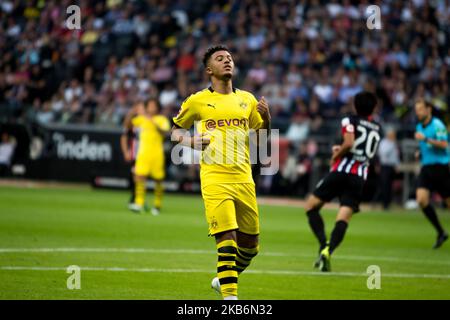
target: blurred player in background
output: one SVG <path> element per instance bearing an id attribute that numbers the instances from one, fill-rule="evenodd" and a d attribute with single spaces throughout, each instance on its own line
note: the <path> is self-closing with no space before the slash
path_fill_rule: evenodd
<path id="1" fill-rule="evenodd" d="M 392 189 L 393 181 L 397 172 L 397 168 L 400 163 L 400 157 L 398 145 L 396 139 L 396 132 L 394 128 L 387 128 L 385 137 L 381 140 L 378 152 L 381 167 L 380 172 L 380 185 L 379 185 L 382 204 L 384 211 L 388 209 L 392 199 Z"/>
<path id="2" fill-rule="evenodd" d="M 164 116 L 159 114 L 160 110 L 159 100 L 153 98 L 145 102 L 145 107 L 144 114 L 140 115 L 138 108 L 134 108 L 127 114 L 124 125 L 127 130 L 134 128 L 138 133 L 139 145 L 135 165 L 135 196 L 134 203 L 130 204 L 130 209 L 135 212 L 142 212 L 145 204 L 146 185 L 147 177 L 151 177 L 155 181 L 154 200 L 154 204 L 152 208 L 152 214 L 157 215 L 160 213 L 163 194 L 163 187 L 162 182 L 165 177 L 165 161 L 163 144 L 165 137 L 170 129 L 170 121 Z"/>
<path id="3" fill-rule="evenodd" d="M 306 211 L 311 229 L 319 241 L 319 257 L 314 266 L 324 272 L 331 271 L 330 256 L 342 241 L 352 215 L 358 212 L 363 193 L 363 189 L 368 173 L 369 162 L 376 154 L 380 140 L 380 125 L 372 120 L 371 117 L 377 103 L 377 99 L 375 95 L 369 92 L 360 92 L 354 98 L 354 105 L 357 115 L 343 118 L 341 122 L 343 139 L 343 143 L 339 146 L 334 146 L 331 161 L 331 169 L 329 174 L 319 182 L 313 193 L 308 199 L 306 205 Z M 329 244 L 326 236 L 324 222 L 320 214 L 320 210 L 325 203 L 330 201 L 339 196 L 340 206 L 336 219 L 336 223 L 331 235 Z"/>
<path id="4" fill-rule="evenodd" d="M 443 228 L 439 220 L 434 208 L 430 203 L 430 192 L 437 191 L 447 203 L 447 208 L 450 208 L 450 171 L 449 167 L 450 157 L 448 146 L 448 134 L 445 126 L 443 122 L 432 115 L 433 107 L 429 102 L 420 99 L 415 105 L 415 111 L 419 122 L 416 128 L 415 139 L 419 141 L 420 153 L 420 157 L 422 166 L 419 177 L 418 186 L 416 193 L 416 199 L 423 212 L 428 219 L 437 231 L 437 239 L 433 248 L 439 248 L 448 238 L 448 234 Z"/>
<path id="5" fill-rule="evenodd" d="M 129 206 L 133 205 L 135 201 L 135 178 L 134 174 L 136 157 L 139 144 L 138 139 L 138 134 L 133 126 L 124 126 L 124 129 L 120 139 L 121 148 L 124 159 L 126 163 L 130 165 L 129 178 L 128 176 L 131 195 L 129 202 Z M 145 112 L 144 104 L 141 100 L 133 106 L 137 115 L 143 115 Z"/>
<path id="6" fill-rule="evenodd" d="M 211 81 L 211 86 L 188 97 L 182 105 L 179 113 L 174 119 L 173 136 L 180 144 L 203 149 L 200 170 L 201 188 L 210 235 L 215 237 L 218 255 L 217 276 L 212 282 L 212 287 L 227 300 L 237 300 L 238 290 L 238 275 L 246 269 L 258 252 L 259 218 L 254 181 L 252 177 L 248 139 L 250 129 L 270 129 L 270 115 L 268 105 L 263 96 L 259 102 L 251 93 L 233 88 L 232 81 L 234 62 L 228 49 L 222 46 L 208 48 L 203 59 L 205 69 Z M 224 146 L 217 141 L 226 141 L 232 135 L 244 138 L 246 142 Z M 227 158 L 240 159 L 245 161 L 226 163 L 211 160 L 208 156 L 214 153 L 219 155 L 219 159 Z M 193 137 L 184 135 L 183 129 L 190 129 L 194 122 L 199 133 Z"/>

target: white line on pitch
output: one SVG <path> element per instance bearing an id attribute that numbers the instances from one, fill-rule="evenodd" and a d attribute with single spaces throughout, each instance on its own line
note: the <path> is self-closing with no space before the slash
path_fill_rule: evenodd
<path id="1" fill-rule="evenodd" d="M 214 254 L 216 251 L 207 250 L 185 249 L 169 249 L 147 248 L 88 248 L 78 247 L 66 248 L 62 247 L 60 248 L 0 248 L 0 253 L 38 253 L 67 252 L 67 253 L 74 252 L 106 253 L 116 252 L 117 253 L 149 253 L 172 254 Z M 338 255 L 334 258 L 338 260 L 363 261 L 374 261 L 403 262 L 408 263 L 450 265 L 450 261 L 433 260 L 425 259 L 419 259 L 401 258 L 381 256 L 365 256 L 343 255 Z M 259 255 L 264 256 L 294 257 L 315 258 L 315 255 L 294 253 L 268 252 L 263 252 Z"/>
<path id="2" fill-rule="evenodd" d="M 83 271 L 97 271 L 120 272 L 132 272 L 155 273 L 204 273 L 213 274 L 214 270 L 196 269 L 174 269 L 152 268 L 135 268 L 113 267 L 79 267 Z M 316 276 L 336 276 L 359 277 L 366 277 L 369 275 L 365 273 L 349 272 L 331 272 L 327 273 L 319 272 L 284 270 L 247 270 L 246 273 L 251 274 L 291 275 Z M 414 279 L 421 278 L 446 279 L 450 279 L 450 274 L 419 274 L 397 273 L 389 274 L 391 273 L 383 273 L 381 277 L 400 278 L 410 278 Z M 22 266 L 0 266 L 0 270 L 17 271 L 66 271 L 66 268 L 62 267 L 44 267 Z"/>

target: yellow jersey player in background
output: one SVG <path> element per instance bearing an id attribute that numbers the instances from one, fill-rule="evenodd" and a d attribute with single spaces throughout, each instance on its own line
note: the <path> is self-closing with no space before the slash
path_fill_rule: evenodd
<path id="1" fill-rule="evenodd" d="M 120 139 L 121 150 L 124 158 L 124 160 L 129 167 L 129 178 L 128 176 L 129 183 L 129 187 L 131 192 L 131 196 L 129 202 L 129 206 L 135 202 L 135 175 L 134 177 L 136 155 L 137 155 L 138 142 L 138 138 L 134 128 L 132 127 L 125 127 Z M 144 103 L 142 101 L 136 102 L 133 107 L 136 114 L 140 115 L 145 113 Z"/>
<path id="2" fill-rule="evenodd" d="M 133 127 L 137 131 L 139 144 L 136 158 L 134 175 L 135 177 L 135 202 L 129 205 L 131 210 L 138 213 L 143 211 L 145 203 L 146 185 L 147 177 L 151 177 L 155 181 L 154 198 L 154 204 L 151 211 L 153 215 L 158 215 L 161 209 L 163 190 L 162 182 L 165 177 L 164 139 L 170 129 L 170 121 L 164 116 L 159 114 L 160 110 L 159 100 L 152 98 L 145 102 L 145 110 L 144 114 L 138 114 L 138 108 L 133 108 L 127 115 L 124 122 L 124 126 L 129 129 Z"/>
<path id="3" fill-rule="evenodd" d="M 204 201 L 206 218 L 209 226 L 209 234 L 215 237 L 218 257 L 217 270 L 217 277 L 212 280 L 212 287 L 227 300 L 237 300 L 238 290 L 238 275 L 246 269 L 258 252 L 259 219 L 254 182 L 252 177 L 249 144 L 249 129 L 269 129 L 270 125 L 269 107 L 264 97 L 259 101 L 249 92 L 233 88 L 232 81 L 234 62 L 228 49 L 222 45 L 207 49 L 203 59 L 205 70 L 211 81 L 210 87 L 192 95 L 185 100 L 177 116 L 173 119 L 172 138 L 184 145 L 203 150 L 200 165 L 201 192 Z M 194 123 L 199 134 L 192 137 L 186 135 L 186 130 L 190 129 Z M 235 142 L 234 137 L 245 139 L 244 143 Z M 232 143 L 224 145 L 223 142 L 231 137 Z M 225 158 L 232 161 L 221 161 Z"/>

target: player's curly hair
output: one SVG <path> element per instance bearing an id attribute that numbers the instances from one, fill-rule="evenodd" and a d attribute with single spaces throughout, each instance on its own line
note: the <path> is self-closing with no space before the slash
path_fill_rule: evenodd
<path id="1" fill-rule="evenodd" d="M 153 96 L 148 98 L 143 101 L 145 108 L 147 108 L 147 107 L 150 102 L 155 102 L 155 103 L 157 107 L 158 112 L 161 112 L 162 108 L 162 107 L 159 100 L 156 96 Z"/>
<path id="2" fill-rule="evenodd" d="M 218 51 L 225 51 L 230 52 L 230 51 L 227 46 L 223 45 L 214 45 L 216 46 L 209 47 L 204 54 L 202 61 L 205 67 L 206 67 L 209 60 L 214 53 Z"/>
<path id="3" fill-rule="evenodd" d="M 377 104 L 377 99 L 376 95 L 370 92 L 367 91 L 363 91 L 355 95 L 354 100 L 354 104 L 357 114 L 361 116 L 366 117 L 370 116 L 373 112 Z"/>

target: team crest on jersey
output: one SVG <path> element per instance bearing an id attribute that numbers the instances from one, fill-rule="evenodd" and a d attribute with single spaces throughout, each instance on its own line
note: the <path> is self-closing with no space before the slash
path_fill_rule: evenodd
<path id="1" fill-rule="evenodd" d="M 242 101 L 239 105 L 241 108 L 246 109 L 247 107 L 247 103 L 246 103 Z"/>
<path id="2" fill-rule="evenodd" d="M 215 217 L 216 216 L 213 216 L 210 222 L 210 229 L 214 230 L 217 229 L 218 225 L 218 223 Z"/>

